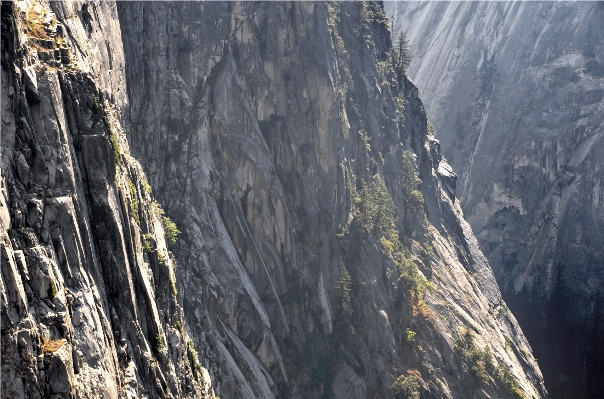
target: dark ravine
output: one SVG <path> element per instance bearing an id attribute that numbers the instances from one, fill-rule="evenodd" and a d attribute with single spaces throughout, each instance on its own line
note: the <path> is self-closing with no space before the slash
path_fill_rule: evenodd
<path id="1" fill-rule="evenodd" d="M 406 30 L 415 56 L 408 72 L 422 93 L 431 122 L 436 126 L 444 154 L 459 177 L 458 194 L 463 211 L 492 267 L 505 298 L 529 338 L 544 374 L 546 386 L 553 398 L 604 398 L 604 284 L 604 215 L 602 197 L 604 142 L 604 3 L 600 2 L 474 2 L 386 3 L 386 10 L 394 19 L 395 31 Z"/>
<path id="2" fill-rule="evenodd" d="M 2 397 L 146 398 L 394 398 L 393 383 L 402 375 L 407 394 L 430 398 L 547 398 L 540 371 L 526 338 L 502 299 L 495 278 L 454 198 L 457 178 L 441 154 L 439 141 L 428 135 L 426 115 L 417 88 L 404 76 L 397 82 L 388 57 L 392 42 L 381 3 L 292 3 L 26 2 L 2 4 L 2 192 L 0 212 L 2 243 Z M 171 229 L 160 209 L 183 231 L 174 245 L 169 243 Z"/>

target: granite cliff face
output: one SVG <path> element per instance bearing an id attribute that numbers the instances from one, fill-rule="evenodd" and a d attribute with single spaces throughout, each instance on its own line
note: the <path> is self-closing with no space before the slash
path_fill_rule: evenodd
<path id="1" fill-rule="evenodd" d="M 397 377 L 399 394 L 426 398 L 547 397 L 541 374 L 522 331 L 503 301 L 490 268 L 454 200 L 456 177 L 440 153 L 439 141 L 427 135 L 426 116 L 416 88 L 404 76 L 397 80 L 390 61 L 391 41 L 387 21 L 378 3 L 88 3 L 76 2 L 3 4 L 2 96 L 2 397 L 213 397 L 215 393 L 224 398 L 394 398 Z M 171 218 L 183 233 L 171 244 L 174 228 L 163 216 Z"/>
<path id="2" fill-rule="evenodd" d="M 602 2 L 470 2 L 432 3 L 387 3 L 386 10 L 394 19 L 395 31 L 407 31 L 414 57 L 409 73 L 422 93 L 432 123 L 436 126 L 443 153 L 459 176 L 458 195 L 465 215 L 493 269 L 506 300 L 527 334 L 544 373 L 552 397 L 604 397 L 603 287 L 604 269 L 604 212 L 602 196 L 604 141 L 604 7 Z"/>
<path id="3" fill-rule="evenodd" d="M 43 3 L 2 3 L 2 244 L 2 398 L 175 397 L 213 397 L 207 371 L 200 366 L 192 347 L 186 344 L 190 337 L 174 285 L 177 262 L 167 247 L 160 206 L 153 203 L 142 167 L 130 155 L 118 113 L 127 103 L 124 81 L 124 56 L 115 46 L 121 42 L 115 4 L 67 2 Z"/>

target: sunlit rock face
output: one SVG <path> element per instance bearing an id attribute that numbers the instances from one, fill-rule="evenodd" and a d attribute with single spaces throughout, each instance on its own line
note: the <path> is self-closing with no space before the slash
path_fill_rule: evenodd
<path id="1" fill-rule="evenodd" d="M 457 178 L 440 152 L 440 143 L 427 133 L 427 117 L 417 89 L 404 75 L 394 78 L 388 22 L 379 3 L 292 3 L 26 2 L 2 4 L 2 183 L 0 215 L 2 247 L 2 398 L 394 398 L 396 380 L 399 394 L 428 398 L 547 397 L 541 373 L 526 338 L 501 297 L 495 278 L 454 198 Z"/>
<path id="2" fill-rule="evenodd" d="M 2 363 L 1 394 L 3 398 L 157 398 L 161 397 L 214 398 L 210 378 L 188 344 L 191 339 L 176 288 L 175 269 L 179 263 L 169 251 L 159 205 L 154 204 L 144 171 L 130 153 L 120 114 L 127 106 L 124 63 L 120 26 L 115 3 L 51 2 L 3 2 L 2 7 L 2 166 L 0 204 Z"/>
<path id="3" fill-rule="evenodd" d="M 602 2 L 461 2 L 431 3 L 386 3 L 387 13 L 394 17 L 395 31 L 407 31 L 414 58 L 408 73 L 420 90 L 431 122 L 436 126 L 443 153 L 459 176 L 457 193 L 466 217 L 491 265 L 506 299 L 527 334 L 542 368 L 552 397 L 602 397 L 604 393 L 602 375 L 604 360 L 602 313 L 604 266 L 604 221 L 602 157 L 604 153 L 604 7 Z"/>

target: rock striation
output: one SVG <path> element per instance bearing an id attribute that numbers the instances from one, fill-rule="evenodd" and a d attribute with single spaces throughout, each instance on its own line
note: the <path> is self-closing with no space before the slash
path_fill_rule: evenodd
<path id="1" fill-rule="evenodd" d="M 121 39 L 115 4 L 102 2 L 95 5 L 76 2 L 22 2 L 2 4 L 2 222 L 1 226 L 2 304 L 2 398 L 93 398 L 213 397 L 209 376 L 196 357 L 174 284 L 177 261 L 167 247 L 160 205 L 154 204 L 143 169 L 130 155 L 118 112 L 127 102 L 123 85 L 124 59 L 122 52 L 111 50 Z M 85 22 L 92 11 L 95 19 Z"/>
<path id="2" fill-rule="evenodd" d="M 35 2 L 3 3 L 2 96 L 2 397 L 136 397 L 311 398 L 394 398 L 395 394 L 429 398 L 547 398 L 539 367 L 516 320 L 501 297 L 495 278 L 455 200 L 456 177 L 440 152 L 440 142 L 428 135 L 426 115 L 416 87 L 393 69 L 389 25 L 380 3 L 287 3 Z"/>
<path id="3" fill-rule="evenodd" d="M 443 153 L 459 177 L 458 196 L 465 215 L 493 269 L 505 298 L 527 334 L 542 368 L 550 394 L 555 398 L 603 397 L 604 331 L 602 303 L 603 255 L 602 167 L 604 116 L 604 8 L 601 2 L 566 3 L 562 2 L 432 2 L 428 3 L 387 3 L 386 10 L 394 19 L 395 31 L 406 30 L 415 57 L 408 71 L 421 91 L 432 123 L 436 126 Z"/>

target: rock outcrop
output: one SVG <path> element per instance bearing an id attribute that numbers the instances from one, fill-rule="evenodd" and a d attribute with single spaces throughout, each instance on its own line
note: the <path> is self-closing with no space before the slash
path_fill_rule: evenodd
<path id="1" fill-rule="evenodd" d="M 386 9 L 394 18 L 395 31 L 406 31 L 415 56 L 408 72 L 421 91 L 432 123 L 436 126 L 443 152 L 459 177 L 458 198 L 502 289 L 505 298 L 527 334 L 542 367 L 552 398 L 604 397 L 604 341 L 603 278 L 604 218 L 602 196 L 604 141 L 604 8 L 602 2 L 567 3 L 563 2 L 459 2 L 431 3 L 387 3 Z"/>
<path id="2" fill-rule="evenodd" d="M 94 5 L 79 2 L 21 3 L 2 3 L 2 223 L 1 227 L 2 273 L 2 398 L 81 398 L 212 397 L 211 385 L 195 354 L 174 284 L 177 263 L 167 246 L 160 207 L 154 204 L 141 166 L 130 156 L 118 113 L 126 105 L 123 53 L 109 49 L 121 42 L 115 4 L 105 2 Z M 85 23 L 90 12 L 94 13 L 94 22 Z"/>
<path id="3" fill-rule="evenodd" d="M 387 20 L 379 3 L 242 3 L 76 2 L 3 4 L 2 105 L 2 397 L 36 397 L 54 393 L 69 397 L 214 397 L 214 392 L 224 398 L 393 398 L 395 393 L 432 398 L 547 397 L 541 374 L 528 342 L 501 297 L 493 274 L 455 200 L 455 176 L 441 154 L 438 141 L 427 134 L 426 116 L 416 87 L 393 70 Z"/>

